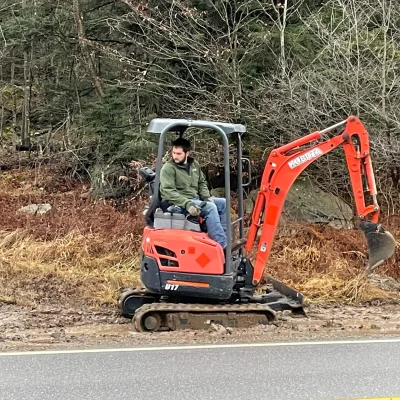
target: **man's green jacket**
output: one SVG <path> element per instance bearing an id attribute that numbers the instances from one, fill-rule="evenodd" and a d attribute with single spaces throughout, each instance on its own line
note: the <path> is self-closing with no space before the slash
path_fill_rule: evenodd
<path id="1" fill-rule="evenodd" d="M 163 165 L 160 175 L 160 190 L 162 199 L 168 201 L 174 205 L 185 208 L 187 211 L 193 203 L 189 200 L 197 198 L 201 200 L 205 200 L 211 197 L 208 188 L 205 176 L 201 170 L 199 163 L 189 156 L 186 165 L 177 165 L 173 160 L 170 160 Z"/>

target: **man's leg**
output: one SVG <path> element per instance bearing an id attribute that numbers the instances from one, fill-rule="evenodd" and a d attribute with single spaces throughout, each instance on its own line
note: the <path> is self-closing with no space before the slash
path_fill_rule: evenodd
<path id="1" fill-rule="evenodd" d="M 227 199 L 223 198 L 212 197 L 212 199 L 217 208 L 221 222 L 221 224 L 223 228 L 225 233 L 226 233 L 227 224 L 226 223 L 226 200 Z M 237 250 L 248 240 L 245 238 L 241 238 L 234 240 L 232 243 L 232 252 Z"/>
<path id="2" fill-rule="evenodd" d="M 212 197 L 212 199 L 217 208 L 218 213 L 220 218 L 221 224 L 223 228 L 225 233 L 226 233 L 227 224 L 226 223 L 226 200 L 227 199 L 223 198 Z"/>
<path id="3" fill-rule="evenodd" d="M 216 204 L 211 202 L 207 202 L 207 203 L 202 209 L 200 214 L 205 220 L 207 228 L 207 232 L 211 239 L 215 240 L 217 242 L 224 248 L 227 246 L 227 239 L 226 234 L 222 225 Z M 197 205 L 200 205 L 203 201 L 195 199 L 197 200 L 190 200 Z"/>

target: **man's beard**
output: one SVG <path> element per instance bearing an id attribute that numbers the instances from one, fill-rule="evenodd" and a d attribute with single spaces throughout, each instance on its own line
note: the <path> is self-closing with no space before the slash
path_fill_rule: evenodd
<path id="1" fill-rule="evenodd" d="M 174 162 L 178 165 L 184 165 L 186 161 L 186 158 L 180 161 L 178 161 L 174 160 Z"/>

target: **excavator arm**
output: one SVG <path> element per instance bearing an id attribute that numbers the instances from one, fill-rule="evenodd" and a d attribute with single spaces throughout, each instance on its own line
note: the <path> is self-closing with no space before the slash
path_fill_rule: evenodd
<path id="1" fill-rule="evenodd" d="M 350 116 L 346 120 L 321 131 L 316 131 L 272 151 L 269 156 L 264 170 L 260 187 L 253 211 L 251 223 L 245 249 L 249 252 L 253 247 L 260 227 L 261 233 L 254 267 L 253 284 L 257 285 L 261 280 L 271 249 L 285 199 L 293 183 L 306 167 L 316 160 L 339 146 L 343 146 L 353 192 L 357 213 L 360 220 L 366 223 L 363 229 L 367 237 L 370 255 L 370 267 L 375 267 L 393 254 L 395 242 L 392 236 L 377 224 L 379 216 L 379 206 L 377 200 L 377 192 L 370 154 L 370 149 L 368 133 L 361 121 L 356 116 Z M 367 190 L 372 198 L 372 204 L 366 206 L 364 194 Z M 337 135 L 324 140 L 325 135 L 333 131 L 341 131 Z M 376 256 L 371 255 L 371 249 L 375 251 Z M 386 234 L 391 236 L 381 237 Z M 373 221 L 368 223 L 367 219 Z"/>

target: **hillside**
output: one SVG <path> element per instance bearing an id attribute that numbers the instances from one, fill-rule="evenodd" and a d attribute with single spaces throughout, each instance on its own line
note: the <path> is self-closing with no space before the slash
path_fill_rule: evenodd
<path id="1" fill-rule="evenodd" d="M 114 201 L 96 200 L 91 198 L 86 184 L 70 178 L 57 167 L 42 166 L 33 168 L 21 168 L 2 172 L 0 179 L 0 204 L 2 211 L 0 222 L 0 310 L 2 317 L 0 336 L 6 349 L 23 345 L 61 343 L 85 343 L 84 338 L 77 342 L 69 336 L 106 340 L 111 336 L 117 340 L 130 340 L 129 321 L 119 317 L 115 302 L 121 288 L 139 285 L 138 258 L 141 231 L 144 222 L 141 214 L 144 206 L 144 200 L 133 196 L 124 200 Z M 365 257 L 365 243 L 361 231 L 339 231 L 329 227 L 307 225 L 282 220 L 266 273 L 300 290 L 306 297 L 311 319 L 301 322 L 281 323 L 279 330 L 288 335 L 309 332 L 317 326 L 324 326 L 333 318 L 337 318 L 329 331 L 319 328 L 315 332 L 341 333 L 349 311 L 354 314 L 353 322 L 360 318 L 372 319 L 371 326 L 381 325 L 386 308 L 398 302 L 400 285 L 395 279 L 399 279 L 398 253 L 369 279 L 363 276 Z M 44 214 L 31 215 L 17 210 L 31 204 L 51 204 L 51 210 Z M 235 338 L 266 338 L 263 334 L 273 335 L 278 333 L 272 328 L 266 331 L 254 330 L 238 332 Z M 397 327 L 391 324 L 396 315 L 393 307 L 389 320 L 385 320 L 385 327 L 392 332 Z M 393 220 L 388 227 L 396 237 L 400 237 L 400 231 Z M 153 335 L 151 340 L 167 340 L 165 334 Z M 360 331 L 353 327 L 346 332 L 353 335 Z M 170 340 L 180 340 L 178 333 L 170 335 Z M 207 341 L 207 332 L 199 335 Z M 139 335 L 146 343 L 150 338 Z M 299 324 L 303 326 L 300 330 L 296 328 Z"/>

